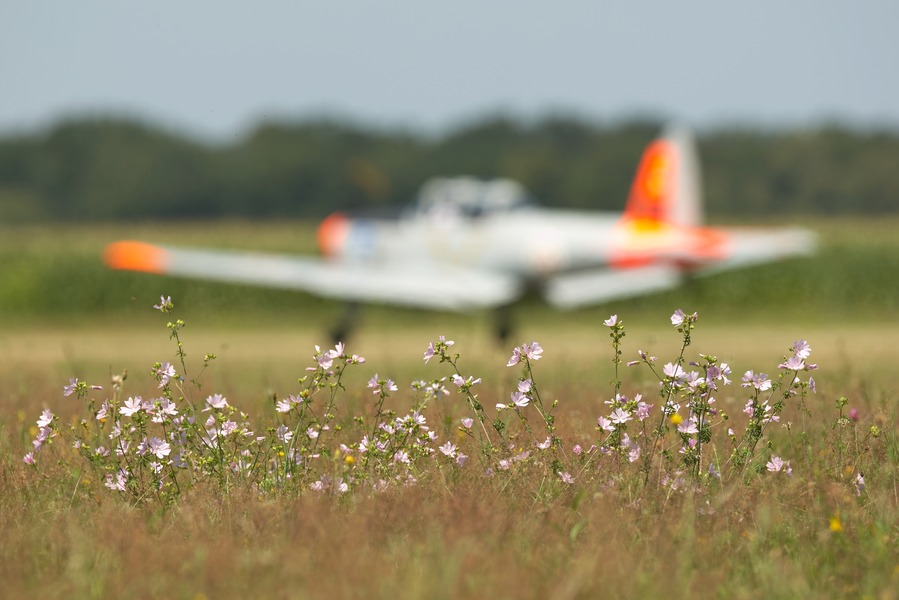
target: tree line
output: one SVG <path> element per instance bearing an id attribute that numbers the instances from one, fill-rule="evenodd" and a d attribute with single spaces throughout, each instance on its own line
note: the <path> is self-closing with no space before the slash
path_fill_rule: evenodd
<path id="1" fill-rule="evenodd" d="M 117 119 L 80 119 L 65 121 L 43 131 L 0 137 L 0 218 L 3 222 L 221 218 L 318 218 L 335 210 L 378 209 L 410 202 L 421 184 L 430 177 L 462 174 L 480 177 L 508 177 L 522 182 L 545 206 L 621 210 L 643 148 L 659 131 L 662 123 L 645 120 L 603 125 L 565 117 L 550 117 L 530 124 L 502 117 L 489 117 L 438 137 L 326 120 L 262 124 L 247 136 L 229 145 L 204 143 L 140 121 Z M 825 126 L 780 131 L 739 126 L 708 131 L 698 136 L 707 211 L 712 218 L 759 217 L 770 215 L 890 214 L 899 208 L 899 133 Z"/>

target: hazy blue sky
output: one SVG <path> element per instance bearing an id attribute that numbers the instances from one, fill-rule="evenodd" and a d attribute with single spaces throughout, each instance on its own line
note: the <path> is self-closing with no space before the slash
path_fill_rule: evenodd
<path id="1" fill-rule="evenodd" d="M 899 129 L 899 1 L 767 0 L 587 1 L 394 0 L 389 2 L 346 0 L 224 2 L 220 0 L 78 0 L 52 3 L 0 0 L 0 133 L 33 129 L 70 114 L 122 114 L 151 120 L 192 134 L 227 140 L 262 119 L 328 114 L 347 115 L 363 122 L 441 130 L 491 111 L 527 117 L 562 111 L 600 120 L 645 113 L 676 118 L 698 126 L 741 120 L 765 125 L 808 123 L 826 119 Z"/>

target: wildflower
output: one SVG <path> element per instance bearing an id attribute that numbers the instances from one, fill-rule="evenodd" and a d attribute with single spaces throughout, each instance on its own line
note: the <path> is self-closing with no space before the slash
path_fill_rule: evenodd
<path id="1" fill-rule="evenodd" d="M 805 359 L 809 357 L 811 353 L 811 348 L 809 344 L 804 340 L 801 339 L 794 342 L 792 348 L 795 356 L 801 359 Z"/>
<path id="2" fill-rule="evenodd" d="M 373 395 L 376 395 L 388 392 L 394 392 L 398 390 L 398 387 L 394 381 L 388 378 L 386 379 L 379 379 L 377 373 L 368 381 L 367 387 L 368 387 L 373 389 Z"/>
<path id="3" fill-rule="evenodd" d="M 672 314 L 670 319 L 672 324 L 673 325 L 678 327 L 682 325 L 684 321 L 686 316 L 682 309 L 679 308 Z"/>
<path id="4" fill-rule="evenodd" d="M 229 405 L 225 397 L 220 394 L 214 394 L 207 397 L 206 402 L 207 405 L 203 412 L 213 409 L 222 409 Z"/>
<path id="5" fill-rule="evenodd" d="M 857 409 L 855 408 L 851 408 L 848 414 L 848 418 L 853 421 L 858 421 L 859 417 L 859 413 Z"/>
<path id="6" fill-rule="evenodd" d="M 641 450 L 639 446 L 633 443 L 630 447 L 628 454 L 628 459 L 630 463 L 636 462 L 640 458 L 641 454 Z"/>
<path id="7" fill-rule="evenodd" d="M 69 385 L 65 386 L 63 392 L 66 397 L 70 396 L 76 391 L 79 386 L 80 381 L 76 378 L 70 378 Z"/>
<path id="8" fill-rule="evenodd" d="M 95 416 L 95 419 L 98 420 L 103 421 L 108 418 L 108 412 L 111 407 L 108 400 L 104 400 L 104 401 Z"/>
<path id="9" fill-rule="evenodd" d="M 531 390 L 532 386 L 532 379 L 524 379 L 520 380 L 517 386 L 518 391 L 522 393 L 527 393 Z"/>
<path id="10" fill-rule="evenodd" d="M 673 413 L 670 418 L 670 422 L 674 425 L 680 425 L 683 421 L 683 417 L 677 413 Z"/>
<path id="11" fill-rule="evenodd" d="M 651 411 L 654 405 L 641 401 L 638 402 L 636 415 L 639 420 L 642 421 L 649 417 Z"/>
<path id="12" fill-rule="evenodd" d="M 772 455 L 769 461 L 766 465 L 768 472 L 779 472 L 784 471 L 788 475 L 792 474 L 792 470 L 790 466 L 789 461 L 785 462 L 780 457 Z"/>
<path id="13" fill-rule="evenodd" d="M 614 431 L 614 427 L 609 419 L 605 417 L 601 416 L 598 419 L 598 427 L 602 430 L 609 432 Z"/>
<path id="14" fill-rule="evenodd" d="M 663 368 L 663 374 L 672 379 L 676 381 L 684 380 L 686 376 L 683 368 L 678 364 L 666 363 Z"/>
<path id="15" fill-rule="evenodd" d="M 794 355 L 782 363 L 778 365 L 778 368 L 789 370 L 796 371 L 804 370 L 806 366 L 802 358 L 797 355 Z"/>
<path id="16" fill-rule="evenodd" d="M 473 419 L 471 418 L 462 418 L 461 421 L 462 425 L 467 429 L 471 428 L 473 424 Z"/>
<path id="17" fill-rule="evenodd" d="M 495 407 L 498 412 L 510 407 L 505 404 L 501 403 L 497 403 L 495 406 Z"/>
<path id="18" fill-rule="evenodd" d="M 552 438 L 548 437 L 543 441 L 545 442 L 535 442 L 535 446 L 539 449 L 544 450 L 548 449 L 551 445 L 551 439 Z"/>
<path id="19" fill-rule="evenodd" d="M 513 366 L 519 363 L 521 359 L 521 352 L 520 347 L 515 347 L 511 357 L 507 363 L 507 367 Z"/>
<path id="20" fill-rule="evenodd" d="M 507 459 L 501 459 L 499 462 L 499 468 L 503 470 L 509 470 L 512 464 L 511 460 Z"/>
<path id="21" fill-rule="evenodd" d="M 573 454 L 577 455 L 575 456 L 579 456 L 581 455 L 583 451 L 582 447 L 578 444 L 575 444 L 573 448 L 572 449 Z"/>
<path id="22" fill-rule="evenodd" d="M 287 399 L 281 399 L 276 404 L 276 411 L 280 413 L 285 413 L 290 411 L 292 407 L 291 402 Z"/>
<path id="23" fill-rule="evenodd" d="M 468 458 L 468 455 L 466 455 L 460 452 L 456 456 L 455 460 L 456 464 L 460 467 L 464 466 L 465 463 Z"/>
<path id="24" fill-rule="evenodd" d="M 306 432 L 307 437 L 311 440 L 314 440 L 318 438 L 320 434 L 319 433 L 314 427 L 309 427 Z"/>
<path id="25" fill-rule="evenodd" d="M 842 524 L 840 519 L 838 515 L 833 515 L 829 520 L 829 527 L 830 531 L 834 533 L 838 533 L 842 531 Z"/>
<path id="26" fill-rule="evenodd" d="M 221 433 L 223 436 L 227 436 L 233 433 L 237 430 L 237 423 L 230 420 L 226 420 L 222 425 L 221 429 Z"/>
<path id="27" fill-rule="evenodd" d="M 446 456 L 453 459 L 456 455 L 457 446 L 448 441 L 442 446 L 437 448 Z"/>
<path id="28" fill-rule="evenodd" d="M 638 351 L 639 356 L 640 354 L 641 359 L 650 363 L 657 361 L 657 357 L 648 355 L 645 351 L 639 350 Z"/>
<path id="29" fill-rule="evenodd" d="M 409 456 L 407 452 L 403 450 L 399 450 L 394 454 L 393 459 L 394 463 L 410 464 L 410 460 Z"/>
<path id="30" fill-rule="evenodd" d="M 519 391 L 511 392 L 511 400 L 513 405 L 518 408 L 523 408 L 527 406 L 530 402 L 530 398 L 526 395 Z"/>
<path id="31" fill-rule="evenodd" d="M 170 444 L 164 440 L 157 437 L 151 437 L 146 443 L 146 450 L 150 453 L 161 459 L 169 455 L 171 450 Z"/>
<path id="32" fill-rule="evenodd" d="M 855 481 L 856 495 L 859 496 L 865 491 L 865 481 L 863 475 L 859 472 L 857 476 Z"/>
<path id="33" fill-rule="evenodd" d="M 35 461 L 33 452 L 28 452 L 23 458 L 23 462 L 30 465 L 34 465 Z"/>
<path id="34" fill-rule="evenodd" d="M 813 393 L 817 393 L 816 384 L 814 380 L 814 379 L 810 377 L 808 381 L 809 388 Z"/>
<path id="35" fill-rule="evenodd" d="M 453 383 L 460 387 L 466 386 L 470 387 L 471 386 L 482 382 L 482 378 L 474 378 L 470 376 L 464 380 L 459 374 L 454 374 L 452 378 Z"/>
<path id="36" fill-rule="evenodd" d="M 127 482 L 127 472 L 123 469 L 119 469 L 119 470 L 114 477 L 110 472 L 106 474 L 104 485 L 111 490 L 116 491 L 125 491 L 125 486 Z"/>
<path id="37" fill-rule="evenodd" d="M 167 417 L 172 417 L 177 416 L 178 412 L 176 405 L 173 401 L 168 398 L 162 398 L 158 400 L 158 409 L 156 406 L 154 401 L 152 408 L 156 413 L 152 420 L 156 423 L 164 423 Z"/>
<path id="38" fill-rule="evenodd" d="M 157 369 L 155 374 L 159 379 L 159 388 L 165 387 L 171 379 L 176 377 L 176 372 L 173 365 L 168 362 L 165 362 Z"/>
<path id="39" fill-rule="evenodd" d="M 170 312 L 174 307 L 170 296 L 160 296 L 160 304 L 156 305 L 153 305 L 153 308 L 162 312 Z"/>
<path id="40" fill-rule="evenodd" d="M 522 350 L 526 355 L 528 359 L 536 361 L 542 358 L 542 354 L 543 350 L 539 343 L 535 342 L 531 342 L 528 346 L 522 346 Z"/>
<path id="41" fill-rule="evenodd" d="M 36 422 L 39 428 L 45 428 L 49 426 L 52 422 L 54 418 L 53 413 L 48 409 L 42 411 L 40 418 Z"/>
<path id="42" fill-rule="evenodd" d="M 698 433 L 698 428 L 695 419 L 691 417 L 690 419 L 677 425 L 677 430 L 681 433 L 686 435 L 690 435 Z"/>
<path id="43" fill-rule="evenodd" d="M 427 363 L 434 356 L 440 353 L 455 344 L 455 342 L 451 340 L 446 340 L 445 336 L 441 335 L 438 338 L 438 343 L 431 342 L 424 354 L 424 361 Z"/>
<path id="44" fill-rule="evenodd" d="M 616 424 L 623 424 L 627 422 L 632 418 L 630 414 L 623 410 L 619 407 L 620 408 L 616 408 L 610 416 L 611 421 Z"/>
<path id="45" fill-rule="evenodd" d="M 756 374 L 751 370 L 745 372 L 742 378 L 743 384 L 742 382 L 741 387 L 753 387 L 760 391 L 765 391 L 771 389 L 772 383 L 768 378 L 767 374 L 761 373 Z"/>
<path id="46" fill-rule="evenodd" d="M 607 319 L 603 321 L 603 324 L 608 327 L 614 327 L 617 323 L 618 321 L 617 314 L 613 314 Z"/>
<path id="47" fill-rule="evenodd" d="M 538 342 L 532 342 L 529 344 L 524 344 L 513 349 L 512 355 L 507 364 L 507 368 L 518 364 L 521 360 L 522 356 L 534 361 L 539 360 L 542 356 L 543 349 Z"/>
<path id="48" fill-rule="evenodd" d="M 119 413 L 125 416 L 132 416 L 141 410 L 142 406 L 142 398 L 138 396 L 136 397 L 129 397 L 119 409 Z"/>
<path id="49" fill-rule="evenodd" d="M 561 479 L 562 482 L 569 485 L 574 483 L 574 479 L 567 471 L 565 472 L 560 472 L 559 475 Z"/>

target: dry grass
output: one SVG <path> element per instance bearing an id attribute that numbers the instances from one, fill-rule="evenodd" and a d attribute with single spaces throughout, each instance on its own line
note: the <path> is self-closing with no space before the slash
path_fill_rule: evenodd
<path id="1" fill-rule="evenodd" d="M 650 597 L 749 598 L 848 597 L 896 598 L 899 587 L 899 449 L 896 442 L 896 386 L 891 376 L 890 330 L 832 325 L 800 334 L 812 340 L 821 371 L 809 418 L 793 410 L 783 417 L 796 425 L 773 433 L 778 450 L 793 460 L 793 477 L 764 475 L 694 493 L 641 485 L 639 478 L 606 462 L 596 479 L 566 487 L 537 467 L 513 477 L 485 477 L 473 467 L 454 479 L 433 468 L 423 472 L 418 485 L 339 497 L 315 494 L 263 496 L 243 488 L 224 495 L 218 487 L 197 486 L 171 507 L 129 505 L 71 463 L 44 464 L 35 472 L 19 462 L 30 440 L 27 428 L 42 407 L 51 406 L 66 418 L 77 411 L 59 392 L 71 373 L 97 381 L 126 366 L 132 370 L 131 394 L 154 388 L 142 369 L 171 355 L 172 343 L 157 331 L 57 329 L 11 331 L 2 336 L 3 392 L 0 474 L 0 571 L 5 597 L 80 598 L 137 598 L 506 597 L 539 598 Z M 222 354 L 207 380 L 207 390 L 227 392 L 243 409 L 263 411 L 266 388 L 286 394 L 308 360 L 314 336 L 307 331 L 185 331 L 188 352 Z M 547 397 L 560 398 L 560 435 L 569 443 L 590 441 L 602 401 L 610 394 L 610 349 L 595 333 L 571 326 L 540 337 L 547 354 L 536 370 Z M 375 370 L 401 381 L 447 373 L 419 361 L 428 333 L 411 327 L 391 334 L 365 333 L 352 348 L 370 359 L 362 373 L 349 381 L 344 418 L 366 410 L 362 384 Z M 695 335 L 695 352 L 726 351 L 736 370 L 772 368 L 797 333 L 788 329 L 700 328 Z M 482 332 L 472 331 L 473 342 L 456 335 L 467 368 L 485 378 L 484 404 L 508 393 L 516 376 L 502 366 L 509 354 L 490 345 Z M 666 356 L 677 348 L 668 330 L 645 326 L 628 331 L 626 353 L 641 348 Z M 844 394 L 861 414 L 859 421 L 836 429 L 834 399 Z M 439 424 L 464 414 L 459 402 L 436 407 L 430 422 Z M 744 400 L 737 386 L 720 400 L 736 415 Z M 647 378 L 629 374 L 624 387 L 646 392 Z M 868 489 L 857 497 L 852 482 L 861 469 Z M 865 437 L 871 424 L 881 427 L 878 438 Z M 833 518 L 839 519 L 841 531 L 832 531 Z M 803 422 L 808 438 L 797 435 Z"/>

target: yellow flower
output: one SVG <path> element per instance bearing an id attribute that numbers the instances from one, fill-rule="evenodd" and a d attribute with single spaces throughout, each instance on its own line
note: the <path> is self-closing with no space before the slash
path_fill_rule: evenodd
<path id="1" fill-rule="evenodd" d="M 835 533 L 842 531 L 842 526 L 841 521 L 838 515 L 835 515 L 830 518 L 829 523 L 829 530 Z"/>
<path id="2" fill-rule="evenodd" d="M 683 417 L 676 413 L 670 417 L 670 421 L 674 426 L 681 424 L 683 421 Z"/>
<path id="3" fill-rule="evenodd" d="M 284 451 L 279 451 L 278 454 L 279 457 L 283 458 L 285 455 Z"/>
<path id="4" fill-rule="evenodd" d="M 351 455 L 346 455 L 344 462 L 348 465 L 350 465 L 354 464 L 355 460 L 353 456 Z"/>

